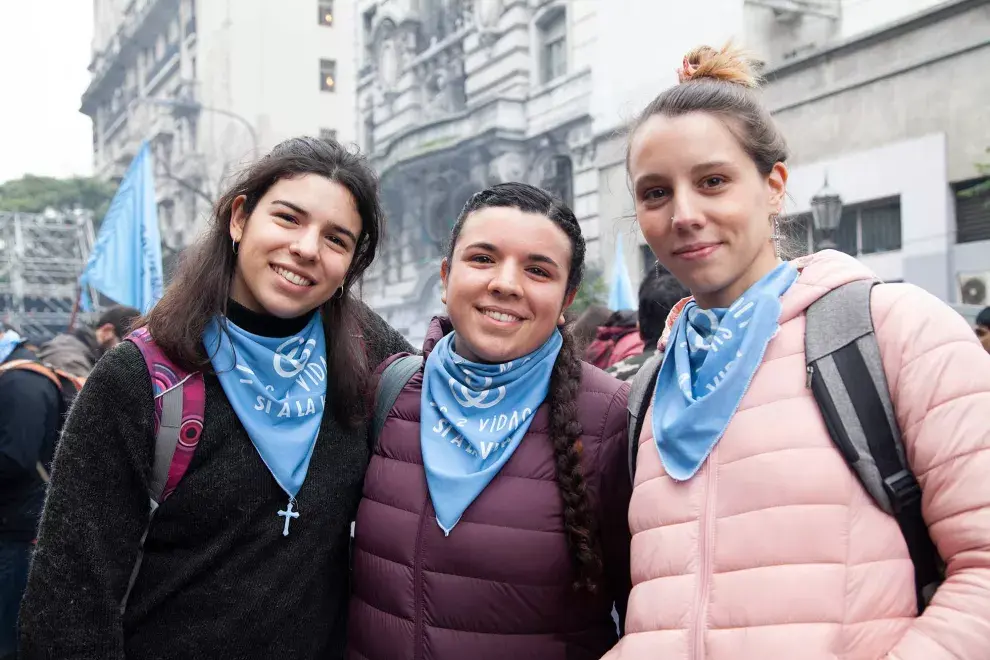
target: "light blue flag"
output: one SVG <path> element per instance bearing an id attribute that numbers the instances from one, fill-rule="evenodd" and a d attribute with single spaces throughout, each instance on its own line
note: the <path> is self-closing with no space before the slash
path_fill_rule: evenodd
<path id="1" fill-rule="evenodd" d="M 134 307 L 146 313 L 162 295 L 163 286 L 161 245 L 150 146 L 144 141 L 128 169 L 116 192 L 104 219 L 80 282 L 82 288 L 81 305 L 85 311 L 92 311 L 92 302 L 89 298 L 87 288 L 92 287 L 119 304 Z"/>
<path id="2" fill-rule="evenodd" d="M 613 311 L 638 310 L 638 300 L 634 293 L 624 258 L 621 238 L 616 241 L 616 246 L 611 285 L 608 302 L 609 309 Z"/>

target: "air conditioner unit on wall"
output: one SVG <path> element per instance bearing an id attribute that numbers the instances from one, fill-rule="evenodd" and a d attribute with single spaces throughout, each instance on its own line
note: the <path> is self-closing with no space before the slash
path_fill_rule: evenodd
<path id="1" fill-rule="evenodd" d="M 959 291 L 959 299 L 961 303 L 975 305 L 990 305 L 990 272 L 983 272 L 981 273 L 961 273 L 958 275 Z"/>

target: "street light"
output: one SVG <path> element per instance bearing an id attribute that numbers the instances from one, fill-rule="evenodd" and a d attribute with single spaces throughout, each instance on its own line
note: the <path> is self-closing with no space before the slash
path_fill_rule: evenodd
<path id="1" fill-rule="evenodd" d="M 243 116 L 228 110 L 206 106 L 194 101 L 162 99 L 151 97 L 141 96 L 133 99 L 133 103 L 144 103 L 157 106 L 170 108 L 187 112 L 208 112 L 228 117 L 238 122 L 246 128 L 252 141 L 252 158 L 258 158 L 259 141 L 257 133 L 252 123 Z"/>
<path id="2" fill-rule="evenodd" d="M 137 96 L 130 100 L 129 105 L 133 107 L 142 104 L 173 109 L 174 114 L 205 112 L 213 113 L 229 117 L 245 127 L 249 134 L 252 145 L 252 158 L 257 158 L 259 153 L 259 142 L 257 133 L 252 123 L 243 116 L 228 110 L 206 106 L 189 99 L 166 99 L 144 96 Z M 164 173 L 165 177 L 177 183 L 184 188 L 204 199 L 210 207 L 216 202 L 210 193 L 205 192 L 200 188 L 181 178 L 173 176 L 166 165 Z"/>
<path id="3" fill-rule="evenodd" d="M 842 213 L 842 200 L 838 193 L 829 187 L 827 173 L 823 187 L 811 200 L 814 227 L 822 233 L 820 244 L 821 249 L 836 249 L 837 245 L 833 238 L 834 232 L 840 225 Z"/>

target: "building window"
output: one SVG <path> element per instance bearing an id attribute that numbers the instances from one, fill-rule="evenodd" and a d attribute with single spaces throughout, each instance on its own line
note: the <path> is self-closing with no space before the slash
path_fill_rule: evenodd
<path id="1" fill-rule="evenodd" d="M 860 212 L 860 239 L 859 244 L 860 254 L 869 254 L 899 250 L 902 245 L 900 198 L 879 206 L 862 208 Z"/>
<path id="2" fill-rule="evenodd" d="M 538 25 L 539 31 L 540 50 L 541 82 L 545 84 L 565 74 L 567 69 L 566 12 L 563 8 L 550 11 Z"/>
<path id="3" fill-rule="evenodd" d="M 900 197 L 872 202 L 844 208 L 839 227 L 835 233 L 834 239 L 839 250 L 854 256 L 901 250 L 902 245 L 901 216 Z M 815 231 L 815 245 L 820 243 L 819 233 Z"/>
<path id="4" fill-rule="evenodd" d="M 337 130 L 333 129 L 321 128 L 319 131 L 319 137 L 321 140 L 335 142 L 337 141 Z"/>
<path id="5" fill-rule="evenodd" d="M 319 24 L 323 26 L 332 26 L 334 18 L 333 15 L 333 0 L 319 0 L 318 5 L 318 9 L 319 17 L 318 15 Z"/>
<path id="6" fill-rule="evenodd" d="M 962 243 L 986 240 L 990 240 L 990 177 L 981 179 L 972 180 L 955 185 L 956 199 L 956 242 Z"/>
<path id="7" fill-rule="evenodd" d="M 573 169 L 570 157 L 565 155 L 557 155 L 550 158 L 545 167 L 541 183 L 542 187 L 556 196 L 570 208 L 574 206 L 573 193 Z"/>
<path id="8" fill-rule="evenodd" d="M 183 0 L 183 7 L 179 15 L 185 16 L 185 22 L 184 33 L 186 37 L 196 33 L 196 17 L 194 4 L 192 0 Z"/>
<path id="9" fill-rule="evenodd" d="M 373 31 L 376 12 L 376 7 L 373 7 L 363 13 L 362 18 L 362 36 L 364 52 L 363 68 L 371 66 L 374 59 L 374 54 Z"/>
<path id="10" fill-rule="evenodd" d="M 335 90 L 336 80 L 336 63 L 334 60 L 320 59 L 320 90 L 326 92 L 331 92 Z"/>

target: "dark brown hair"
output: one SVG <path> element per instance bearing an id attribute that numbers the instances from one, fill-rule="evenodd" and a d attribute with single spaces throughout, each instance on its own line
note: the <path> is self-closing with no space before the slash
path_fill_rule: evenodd
<path id="1" fill-rule="evenodd" d="M 653 268 L 649 269 L 640 285 L 638 297 L 638 318 L 640 334 L 647 348 L 651 349 L 656 347 L 662 335 L 668 315 L 672 309 L 680 300 L 691 295 L 689 290 L 685 287 L 668 271 L 657 262 Z"/>
<path id="2" fill-rule="evenodd" d="M 676 117 L 695 112 L 708 113 L 722 119 L 754 163 L 761 174 L 769 175 L 777 162 L 786 162 L 788 155 L 786 141 L 756 93 L 759 81 L 754 72 L 755 62 L 741 51 L 728 45 L 719 50 L 706 46 L 699 46 L 685 55 L 683 68 L 679 72 L 681 83 L 662 92 L 646 107 L 634 124 L 630 134 L 630 143 L 641 126 L 654 115 Z"/>
<path id="3" fill-rule="evenodd" d="M 555 455 L 555 474 L 563 502 L 565 532 L 576 570 L 575 588 L 594 592 L 602 575 L 602 562 L 597 533 L 597 525 L 589 503 L 586 482 L 581 464 L 582 444 L 580 439 L 583 429 L 578 419 L 577 396 L 580 390 L 582 366 L 580 353 L 568 327 L 561 327 L 563 343 L 553 368 L 548 394 L 550 435 Z M 470 198 L 462 210 L 453 228 L 447 252 L 448 262 L 452 262 L 454 248 L 466 220 L 473 212 L 486 208 L 516 208 L 523 212 L 543 215 L 563 230 L 571 243 L 571 261 L 566 288 L 567 296 L 579 288 L 584 275 L 586 247 L 578 221 L 570 208 L 544 190 L 522 183 L 502 183 L 479 192 Z"/>
<path id="4" fill-rule="evenodd" d="M 354 198 L 363 225 L 350 267 L 343 283 L 343 290 L 320 307 L 326 336 L 328 378 L 327 399 L 337 421 L 346 426 L 356 423 L 365 413 L 363 397 L 369 376 L 366 356 L 361 336 L 363 307 L 353 301 L 351 291 L 353 284 L 372 263 L 383 229 L 384 221 L 378 195 L 378 179 L 364 157 L 341 146 L 336 142 L 305 137 L 289 139 L 279 144 L 268 154 L 246 168 L 216 203 L 208 228 L 200 240 L 184 254 L 176 276 L 160 301 L 138 325 L 146 325 L 159 346 L 172 361 L 187 371 L 210 370 L 210 359 L 203 346 L 202 339 L 207 323 L 216 316 L 224 316 L 236 264 L 229 231 L 234 201 L 243 194 L 245 213 L 250 216 L 265 193 L 279 180 L 309 174 L 322 176 L 345 187 Z"/>
<path id="5" fill-rule="evenodd" d="M 120 305 L 113 305 L 101 314 L 94 327 L 97 329 L 109 324 L 113 326 L 115 335 L 120 339 L 126 337 L 135 321 L 141 317 L 140 311 L 134 308 Z"/>

